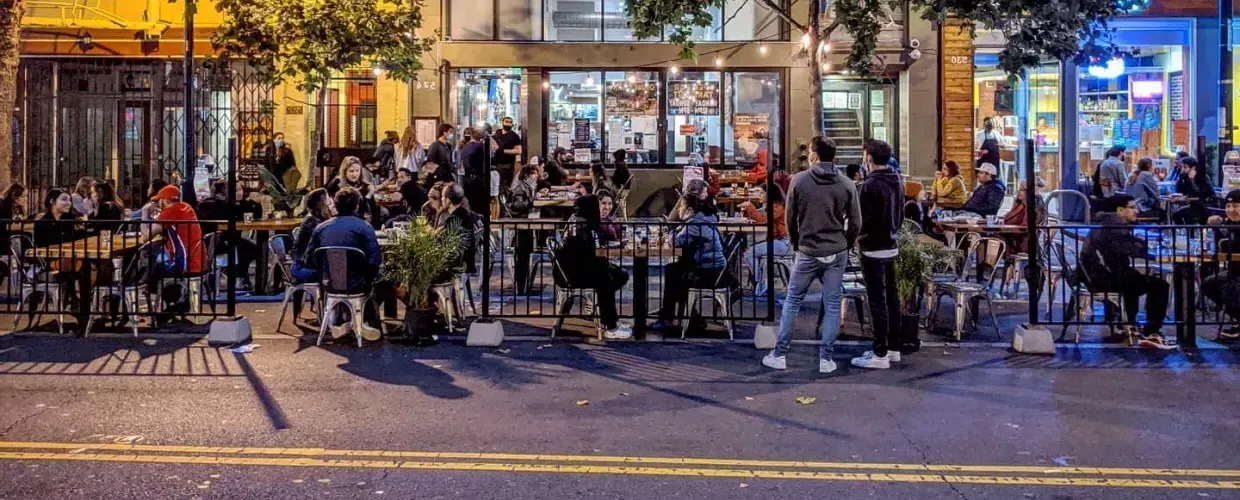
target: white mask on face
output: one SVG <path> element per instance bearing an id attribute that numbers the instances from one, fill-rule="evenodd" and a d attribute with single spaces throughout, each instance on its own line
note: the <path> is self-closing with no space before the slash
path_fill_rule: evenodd
<path id="1" fill-rule="evenodd" d="M 284 140 L 282 139 L 275 139 L 274 142 L 275 146 L 280 147 L 282 147 L 284 144 Z"/>

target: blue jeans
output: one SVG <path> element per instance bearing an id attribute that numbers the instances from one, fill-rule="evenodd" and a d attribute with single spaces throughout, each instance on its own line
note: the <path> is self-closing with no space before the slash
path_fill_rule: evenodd
<path id="1" fill-rule="evenodd" d="M 790 347 L 792 328 L 801 308 L 802 303 L 813 281 L 817 279 L 822 282 L 822 305 L 824 312 L 824 317 L 820 327 L 822 343 L 820 347 L 820 358 L 829 359 L 834 351 L 834 344 L 839 334 L 843 277 L 848 263 L 848 252 L 844 251 L 826 259 L 835 259 L 828 263 L 824 263 L 817 259 L 797 252 L 788 286 L 788 291 L 783 307 L 777 343 L 774 352 L 775 356 L 785 356 Z"/>
<path id="2" fill-rule="evenodd" d="M 318 270 L 311 268 L 302 266 L 300 262 L 294 261 L 291 266 L 292 280 L 296 283 L 316 283 L 320 281 L 320 274 Z"/>
<path id="3" fill-rule="evenodd" d="M 764 241 L 756 243 L 745 251 L 744 258 L 754 273 L 756 283 L 755 296 L 764 296 L 768 293 L 767 286 L 766 273 L 768 266 L 766 261 L 768 256 L 768 241 Z M 777 239 L 770 241 L 774 254 L 769 254 L 780 258 L 787 255 L 792 251 L 788 239 Z"/>

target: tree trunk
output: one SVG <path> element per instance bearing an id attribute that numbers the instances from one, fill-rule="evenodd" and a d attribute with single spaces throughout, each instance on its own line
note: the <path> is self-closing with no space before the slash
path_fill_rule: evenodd
<path id="1" fill-rule="evenodd" d="M 822 93 L 823 89 L 822 82 L 824 76 L 822 70 L 822 54 L 819 48 L 822 31 L 821 23 L 822 13 L 821 8 L 822 2 L 816 1 L 810 1 L 810 6 L 808 60 L 810 84 L 812 113 L 814 122 L 812 129 L 815 136 L 822 136 L 824 132 Z"/>
<path id="2" fill-rule="evenodd" d="M 317 89 L 315 116 L 315 132 L 311 139 L 311 149 L 310 156 L 311 160 L 308 165 L 309 170 L 307 178 L 311 179 L 309 185 L 313 187 L 317 173 L 319 161 L 319 151 L 325 145 L 326 131 L 325 132 L 327 108 L 326 110 L 327 90 L 327 85 L 325 84 Z M 326 184 L 327 180 L 325 177 L 319 180 L 321 184 Z"/>
<path id="3" fill-rule="evenodd" d="M 25 11 L 25 0 L 0 0 L 0 187 L 7 188 L 13 178 L 14 162 L 13 139 L 16 133 L 13 129 L 14 110 L 17 105 L 17 78 L 19 62 L 20 27 Z"/>

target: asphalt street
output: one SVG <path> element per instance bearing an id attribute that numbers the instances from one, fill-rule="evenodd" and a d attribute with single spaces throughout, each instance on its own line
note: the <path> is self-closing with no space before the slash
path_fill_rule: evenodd
<path id="1" fill-rule="evenodd" d="M 0 335 L 0 498 L 428 498 L 885 498 L 1240 498 L 1235 352 L 1209 348 L 1198 358 L 1123 349 L 1066 348 L 1053 358 L 1020 355 L 987 346 L 929 347 L 890 371 L 866 372 L 843 366 L 861 347 L 841 347 L 837 374 L 818 375 L 812 345 L 796 345 L 786 373 L 761 368 L 760 353 L 743 344 L 511 342 L 502 349 L 469 348 L 453 341 L 425 349 L 388 345 L 318 347 L 292 339 L 263 338 L 253 354 L 237 354 L 205 345 L 192 337 L 131 338 Z"/>

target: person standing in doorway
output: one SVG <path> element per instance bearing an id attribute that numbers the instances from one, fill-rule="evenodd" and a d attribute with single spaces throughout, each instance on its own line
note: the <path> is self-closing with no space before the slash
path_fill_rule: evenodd
<path id="1" fill-rule="evenodd" d="M 811 147 L 819 161 L 809 169 L 793 176 L 788 195 L 786 212 L 789 237 L 795 257 L 781 318 L 776 348 L 763 358 L 762 365 L 777 370 L 786 369 L 786 355 L 791 345 L 791 333 L 803 301 L 815 279 L 822 281 L 822 305 L 825 314 L 820 327 L 822 342 L 819 351 L 819 373 L 835 372 L 836 364 L 832 358 L 835 341 L 840 329 L 840 312 L 843 276 L 848 262 L 848 251 L 853 245 L 862 226 L 860 204 L 855 185 L 835 166 L 836 146 L 832 139 L 819 136 L 813 139 Z"/>
<path id="2" fill-rule="evenodd" d="M 903 223 L 903 189 L 901 176 L 887 164 L 893 152 L 885 141 L 872 141 L 866 148 L 869 158 L 870 175 L 859 186 L 859 195 L 862 212 L 866 214 L 866 222 L 862 228 L 858 243 L 873 323 L 874 339 L 873 349 L 850 361 L 855 366 L 874 369 L 888 369 L 891 362 L 900 362 L 902 353 L 912 353 L 917 339 L 905 339 L 902 334 L 900 310 L 896 285 L 895 260 L 898 254 L 898 233 Z"/>
<path id="3" fill-rule="evenodd" d="M 521 136 L 514 129 L 514 123 L 512 117 L 504 117 L 501 122 L 502 128 L 493 137 L 497 147 L 493 157 L 493 164 L 501 176 L 501 185 L 511 185 L 516 167 L 520 162 L 520 158 L 523 153 Z"/>

